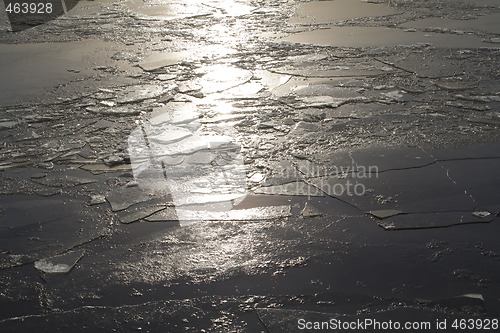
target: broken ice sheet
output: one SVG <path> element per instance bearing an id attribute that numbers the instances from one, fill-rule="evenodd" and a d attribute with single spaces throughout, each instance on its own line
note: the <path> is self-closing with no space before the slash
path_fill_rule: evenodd
<path id="1" fill-rule="evenodd" d="M 321 61 L 327 59 L 328 59 L 328 54 L 320 54 L 313 53 L 309 54 L 295 56 L 291 56 L 286 59 L 289 60 L 296 62 L 314 62 Z"/>
<path id="2" fill-rule="evenodd" d="M 383 100 L 386 100 L 390 102 L 406 102 L 411 100 L 411 98 L 405 91 L 395 90 L 394 90 L 384 93 L 379 94 L 383 97 Z"/>
<path id="3" fill-rule="evenodd" d="M 496 13 L 491 15 L 479 16 L 478 18 L 465 20 L 456 20 L 440 17 L 439 18 L 435 17 L 426 18 L 407 22 L 400 25 L 400 27 L 425 29 L 430 27 L 435 28 L 454 30 L 461 30 L 491 33 L 496 34 L 500 34 L 500 26 L 498 23 L 500 20 L 500 14 Z"/>
<path id="4" fill-rule="evenodd" d="M 347 98 L 341 98 L 329 96 L 306 96 L 304 97 L 299 97 L 297 98 L 301 103 L 296 106 L 297 108 L 318 107 L 323 107 L 336 108 L 344 104 L 354 102 L 363 102 L 367 100 L 365 97 Z"/>
<path id="5" fill-rule="evenodd" d="M 173 222 L 178 221 L 178 219 L 175 207 L 171 206 L 167 207 L 166 207 L 160 211 L 154 213 L 146 217 L 145 218 L 146 221 L 151 222 Z"/>
<path id="6" fill-rule="evenodd" d="M 186 59 L 188 55 L 186 52 L 157 52 L 150 55 L 138 64 L 142 69 L 146 71 L 153 71 L 158 70 L 165 67 L 174 65 L 179 63 Z"/>
<path id="7" fill-rule="evenodd" d="M 473 87 L 470 83 L 451 77 L 453 78 L 447 78 L 432 80 L 431 81 L 433 84 L 441 88 L 449 90 L 464 90 L 473 88 Z"/>
<path id="8" fill-rule="evenodd" d="M 82 166 L 80 166 L 80 169 L 89 171 L 93 174 L 100 174 L 105 172 L 122 171 L 127 171 L 131 169 L 130 165 L 126 164 L 117 165 L 113 166 L 108 166 L 104 164 L 86 164 Z"/>
<path id="9" fill-rule="evenodd" d="M 262 96 L 259 94 L 265 87 L 259 83 L 255 82 L 249 82 L 238 86 L 224 91 L 221 97 L 224 99 L 256 99 Z"/>
<path id="10" fill-rule="evenodd" d="M 388 217 L 383 220 L 378 222 L 379 225 L 386 230 L 394 230 L 417 229 L 434 228 L 447 227 L 456 225 L 478 223 L 487 223 L 493 221 L 495 217 L 494 216 L 484 217 L 476 217 L 473 213 L 459 212 L 438 212 L 434 213 L 410 214 L 392 216 Z"/>
<path id="11" fill-rule="evenodd" d="M 266 87 L 267 89 L 271 91 L 280 86 L 286 83 L 290 80 L 291 76 L 289 75 L 284 75 L 273 73 L 269 71 L 265 70 L 258 70 L 254 72 L 254 79 L 258 79 L 262 85 Z"/>
<path id="12" fill-rule="evenodd" d="M 30 194 L 34 193 L 43 196 L 50 196 L 55 194 L 60 193 L 61 189 L 57 187 L 49 187 L 41 185 L 34 183 L 29 180 L 11 177 L 0 178 L 0 194 L 6 194 L 10 195 L 17 194 Z"/>
<path id="13" fill-rule="evenodd" d="M 146 190 L 139 187 L 120 187 L 111 191 L 106 194 L 106 198 L 109 202 L 113 211 L 120 211 L 125 209 L 137 203 L 145 202 L 154 198 L 151 191 Z"/>
<path id="14" fill-rule="evenodd" d="M 147 121 L 153 126 L 157 126 L 161 124 L 169 124 L 176 125 L 187 124 L 199 119 L 201 116 L 196 104 L 192 103 L 178 102 L 171 102 L 164 106 L 153 109 L 150 115 L 150 119 Z"/>
<path id="15" fill-rule="evenodd" d="M 339 100 L 353 101 L 358 99 L 363 96 L 357 91 L 351 87 L 346 83 L 349 87 L 340 87 L 337 85 L 343 85 L 343 83 L 333 79 L 323 79 L 311 78 L 301 82 L 292 88 L 291 91 L 294 95 L 301 96 L 330 96 Z"/>
<path id="16" fill-rule="evenodd" d="M 302 174 L 298 171 L 290 161 L 286 160 L 283 160 L 278 162 L 274 161 L 269 161 L 267 164 L 267 168 L 270 170 L 264 181 L 263 186 L 281 185 L 298 181 L 302 180 L 303 178 Z"/>
<path id="17" fill-rule="evenodd" d="M 160 81 L 167 81 L 172 80 L 176 78 L 176 75 L 168 74 L 161 74 L 157 76 Z"/>
<path id="18" fill-rule="evenodd" d="M 139 205 L 135 207 L 128 208 L 117 213 L 120 222 L 126 224 L 138 221 L 138 220 L 143 219 L 151 215 L 164 209 L 167 206 L 151 206 Z"/>
<path id="19" fill-rule="evenodd" d="M 68 169 L 60 171 L 47 173 L 46 177 L 38 178 L 32 178 L 33 182 L 52 187 L 62 187 L 66 188 L 86 184 L 94 183 L 98 180 L 90 176 L 87 172 L 76 169 L 74 170 Z"/>
<path id="20" fill-rule="evenodd" d="M 248 81 L 253 77 L 252 72 L 238 68 L 225 65 L 215 65 L 203 67 L 197 70 L 197 74 L 205 74 L 195 82 L 203 87 L 202 92 L 206 94 L 211 93 L 220 92 L 240 85 Z"/>
<path id="21" fill-rule="evenodd" d="M 329 96 L 343 98 L 353 98 L 361 96 L 359 92 L 356 88 L 362 88 L 363 86 L 361 78 L 351 77 L 293 77 L 272 90 L 272 94 L 278 96 L 286 96 L 290 95 L 303 96 Z M 272 73 L 274 75 L 278 75 L 280 74 Z"/>
<path id="22" fill-rule="evenodd" d="M 275 68 L 269 68 L 268 70 L 274 73 L 295 76 L 301 76 L 309 78 L 351 77 L 368 76 L 380 75 L 385 73 L 388 71 L 397 71 L 393 68 L 387 68 L 387 66 L 375 60 L 363 58 L 355 59 L 349 58 L 351 59 L 338 59 L 327 62 L 327 66 L 322 62 L 311 63 L 305 62 L 300 62 L 289 64 Z"/>
<path id="23" fill-rule="evenodd" d="M 163 86 L 159 85 L 146 84 L 144 85 L 128 86 L 117 92 L 117 103 L 122 104 L 131 103 L 135 103 L 160 96 L 165 93 L 166 90 Z"/>
<path id="24" fill-rule="evenodd" d="M 172 143 L 180 141 L 183 139 L 187 138 L 192 135 L 192 131 L 176 126 L 168 124 L 160 124 L 162 125 L 152 127 L 149 131 L 148 139 L 153 143 L 160 145 Z"/>
<path id="25" fill-rule="evenodd" d="M 91 106 L 86 108 L 87 111 L 98 114 L 105 115 L 117 116 L 130 115 L 139 115 L 141 110 L 136 107 L 132 106 L 108 107 L 95 106 Z"/>
<path id="26" fill-rule="evenodd" d="M 83 250 L 78 251 L 72 251 L 59 255 L 39 260 L 34 263 L 35 268 L 44 273 L 54 274 L 69 273 L 80 259 L 85 255 Z"/>
<path id="27" fill-rule="evenodd" d="M 444 52 L 436 50 L 437 51 L 430 51 L 426 53 L 426 61 L 422 62 L 421 53 L 419 52 L 414 52 L 406 54 L 399 54 L 396 56 L 386 56 L 379 58 L 383 62 L 392 64 L 409 72 L 414 73 L 420 77 L 439 79 L 445 77 L 455 77 L 466 76 L 474 77 L 474 72 L 479 69 L 471 63 L 470 60 L 460 59 L 447 59 L 453 51 Z M 465 47 L 461 44 L 457 44 L 461 46 L 461 47 Z"/>

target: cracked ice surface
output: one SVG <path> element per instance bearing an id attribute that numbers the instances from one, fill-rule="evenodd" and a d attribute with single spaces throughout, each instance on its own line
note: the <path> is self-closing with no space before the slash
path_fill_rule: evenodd
<path id="1" fill-rule="evenodd" d="M 296 328 L 297 317 L 321 320 L 333 318 L 424 319 L 499 317 L 498 215 L 499 103 L 498 0 L 287 1 L 162 1 L 82 2 L 64 17 L 17 34 L 1 31 L 0 152 L 0 331 L 53 331 L 55 326 L 82 331 L 81 316 L 88 318 L 89 329 L 125 331 L 281 331 Z"/>

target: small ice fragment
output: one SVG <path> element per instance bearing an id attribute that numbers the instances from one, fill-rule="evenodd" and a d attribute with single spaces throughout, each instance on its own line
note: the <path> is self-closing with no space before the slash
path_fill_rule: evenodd
<path id="1" fill-rule="evenodd" d="M 110 167 L 124 163 L 124 159 L 121 157 L 116 155 L 112 155 L 110 156 L 109 156 L 103 160 L 104 164 Z"/>
<path id="2" fill-rule="evenodd" d="M 5 129 L 11 129 L 15 127 L 20 123 L 16 121 L 3 121 L 1 122 L 0 123 L 0 130 Z"/>
<path id="3" fill-rule="evenodd" d="M 161 81 L 166 81 L 171 80 L 176 78 L 176 76 L 175 75 L 167 74 L 160 74 L 162 75 L 158 75 L 158 79 Z"/>
<path id="4" fill-rule="evenodd" d="M 40 173 L 36 173 L 32 175 L 31 176 L 32 179 L 38 179 L 43 178 L 47 176 L 47 173 L 41 172 Z"/>
<path id="5" fill-rule="evenodd" d="M 255 183 L 259 183 L 264 180 L 265 176 L 264 174 L 257 172 L 255 172 L 248 178 L 249 182 Z"/>
<path id="6" fill-rule="evenodd" d="M 480 218 L 489 217 L 487 216 L 491 215 L 491 213 L 487 211 L 474 211 L 476 212 L 472 212 L 472 216 L 473 215 Z"/>
<path id="7" fill-rule="evenodd" d="M 106 199 L 104 195 L 91 195 L 90 205 L 94 205 L 101 204 L 106 202 Z"/>
<path id="8" fill-rule="evenodd" d="M 396 228 L 395 224 L 392 222 L 380 222 L 377 224 L 386 230 L 395 230 Z"/>
<path id="9" fill-rule="evenodd" d="M 465 294 L 460 297 L 463 297 L 477 299 L 484 301 L 484 296 L 483 298 L 482 294 L 474 294 L 470 293 L 472 294 Z"/>
<path id="10" fill-rule="evenodd" d="M 335 98 L 331 96 L 307 96 L 305 97 L 301 97 L 300 99 L 303 103 L 304 108 L 305 107 L 332 107 L 334 108 L 340 106 L 344 101 L 343 99 Z"/>
<path id="11" fill-rule="evenodd" d="M 85 251 L 82 250 L 78 251 L 73 251 L 60 255 L 55 256 L 48 258 L 43 259 L 36 261 L 34 265 L 36 269 L 45 273 L 55 274 L 60 273 L 69 273 L 80 259 L 83 257 Z"/>
<path id="12" fill-rule="evenodd" d="M 400 91 L 396 90 L 394 91 L 383 93 L 380 94 L 390 100 L 397 101 L 403 101 L 403 98 L 404 96 Z"/>
<path id="13" fill-rule="evenodd" d="M 311 132 L 319 131 L 319 127 L 317 125 L 302 121 L 299 121 L 294 128 L 306 131 L 313 131 Z"/>
<path id="14" fill-rule="evenodd" d="M 137 181 L 133 180 L 134 181 L 131 181 L 127 183 L 126 183 L 125 187 L 135 187 L 139 185 Z"/>
<path id="15" fill-rule="evenodd" d="M 99 104 L 104 105 L 102 106 L 112 107 L 116 105 L 117 104 L 113 101 L 112 101 L 102 100 L 104 101 L 100 101 Z"/>
<path id="16" fill-rule="evenodd" d="M 483 40 L 484 42 L 489 43 L 500 43 L 500 38 L 496 37 L 495 38 L 491 38 Z"/>

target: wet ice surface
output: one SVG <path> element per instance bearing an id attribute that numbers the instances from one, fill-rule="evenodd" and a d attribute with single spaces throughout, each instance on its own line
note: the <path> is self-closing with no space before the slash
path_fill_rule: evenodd
<path id="1" fill-rule="evenodd" d="M 339 0 L 301 3 L 235 1 L 145 2 L 81 1 L 76 8 L 59 19 L 18 34 L 2 32 L 0 134 L 0 287 L 0 328 L 9 331 L 50 331 L 62 325 L 78 332 L 83 315 L 96 330 L 195 331 L 294 331 L 298 317 L 322 320 L 338 316 L 387 320 L 497 317 L 500 312 L 498 279 L 499 145 L 498 16 L 500 12 L 495 1 L 396 1 L 377 3 Z"/>
<path id="2" fill-rule="evenodd" d="M 348 27 L 334 27 L 334 28 L 298 33 L 283 39 L 284 41 L 293 42 L 332 46 L 362 47 L 397 46 L 409 46 L 417 44 L 428 44 L 436 47 L 449 48 L 463 48 L 496 47 L 474 36 L 454 35 L 449 36 L 441 34 L 434 34 L 390 28 Z"/>
<path id="3" fill-rule="evenodd" d="M 338 0 L 332 1 L 314 1 L 306 3 L 303 3 L 298 6 L 295 14 L 290 21 L 290 23 L 299 24 L 312 24 L 329 23 L 343 21 L 350 19 L 366 17 L 375 17 L 391 15 L 398 13 L 398 10 L 385 4 L 380 4 L 360 1 Z"/>
<path id="4" fill-rule="evenodd" d="M 381 21 L 392 16 L 396 17 L 402 14 L 398 10 L 383 3 L 376 3 L 342 0 L 334 0 L 330 1 L 314 1 L 300 5 L 289 23 L 308 25 L 333 25 L 333 27 L 301 32 L 289 36 L 283 39 L 284 41 L 344 47 L 383 47 L 422 44 L 427 44 L 442 48 L 466 48 L 489 47 L 488 43 L 495 44 L 495 37 L 484 39 L 482 33 L 497 34 L 500 28 L 497 14 L 475 17 L 463 17 L 459 20 L 436 18 L 427 18 L 403 23 L 398 28 L 376 27 L 342 26 L 353 21 L 368 19 L 375 21 Z"/>

